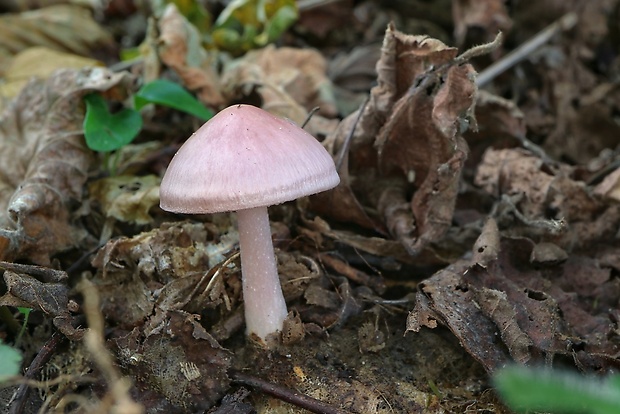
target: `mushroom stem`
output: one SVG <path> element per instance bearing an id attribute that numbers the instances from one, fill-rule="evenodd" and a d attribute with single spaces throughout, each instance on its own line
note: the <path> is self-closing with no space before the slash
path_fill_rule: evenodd
<path id="1" fill-rule="evenodd" d="M 258 207 L 249 209 L 238 210 L 237 214 L 242 272 L 242 281 L 247 335 L 254 334 L 265 342 L 266 337 L 271 334 L 282 330 L 283 322 L 287 315 L 287 310 L 279 279 L 272 240 L 267 207 Z"/>

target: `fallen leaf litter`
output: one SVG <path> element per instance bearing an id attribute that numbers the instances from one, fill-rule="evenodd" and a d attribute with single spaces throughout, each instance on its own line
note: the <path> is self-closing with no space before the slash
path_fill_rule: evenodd
<path id="1" fill-rule="evenodd" d="M 272 222 L 282 288 L 292 313 L 283 332 L 285 345 L 270 354 L 244 343 L 237 236 L 227 214 L 182 221 L 153 207 L 162 165 L 143 160 L 132 168 L 150 167 L 139 176 L 103 178 L 94 176 L 95 156 L 85 147 L 81 133 L 80 97 L 96 89 L 120 101 L 135 91 L 135 76 L 102 68 L 59 71 L 46 80 L 33 80 L 2 114 L 3 162 L 1 185 L 0 241 L 4 286 L 0 304 L 35 308 L 42 331 L 45 319 L 73 342 L 70 352 L 50 341 L 59 356 L 74 351 L 76 364 L 96 387 L 48 389 L 45 402 L 63 406 L 62 398 L 82 392 L 93 405 L 116 404 L 130 410 L 225 410 L 277 412 L 291 407 L 258 392 L 276 384 L 285 396 L 298 391 L 312 398 L 295 404 L 325 404 L 336 412 L 461 412 L 471 406 L 504 410 L 486 390 L 487 375 L 510 362 L 575 367 L 585 372 L 606 373 L 617 368 L 620 285 L 616 276 L 620 268 L 615 240 L 620 217 L 616 146 L 618 127 L 612 115 L 620 109 L 620 92 L 611 79 L 613 62 L 591 69 L 606 41 L 604 14 L 576 7 L 580 21 L 573 36 L 584 47 L 564 50 L 561 42 L 552 43 L 546 64 L 522 66 L 542 79 L 540 89 L 520 79 L 518 104 L 477 88 L 474 65 L 457 61 L 459 51 L 447 44 L 469 45 L 472 27 L 484 27 L 482 41 L 492 42 L 499 27 L 511 34 L 520 15 L 508 13 L 502 2 L 488 0 L 486 10 L 473 8 L 468 2 L 454 2 L 455 41 L 407 34 L 388 24 L 376 66 L 347 84 L 342 71 L 327 70 L 331 62 L 315 51 L 271 46 L 250 53 L 230 63 L 221 79 L 206 54 L 196 54 L 188 22 L 175 8 L 168 8 L 149 41 L 158 59 L 145 69 L 156 75 L 164 63 L 206 103 L 214 107 L 247 99 L 299 123 L 316 104 L 322 108 L 307 127 L 337 157 L 345 147 L 339 169 L 342 184 L 331 193 L 273 209 Z M 338 100 L 346 88 L 356 105 L 344 113 Z M 84 314 L 94 334 L 82 344 Z M 81 300 L 101 300 L 100 315 Z M 365 5 L 356 18 L 372 15 L 373 6 Z M 376 85 L 370 89 L 368 72 L 376 75 Z M 316 36 L 328 36 L 329 30 L 317 28 Z M 301 63 L 275 66 L 274 60 Z M 102 358 L 86 356 L 98 348 Z M 505 49 L 492 50 L 493 60 Z M 336 80 L 343 90 L 330 89 Z M 564 67 L 552 59 L 566 59 Z M 322 25 L 338 24 L 327 18 Z"/>

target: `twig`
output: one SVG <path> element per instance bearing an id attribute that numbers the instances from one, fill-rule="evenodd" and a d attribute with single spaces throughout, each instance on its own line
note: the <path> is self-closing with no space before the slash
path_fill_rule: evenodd
<path id="1" fill-rule="evenodd" d="M 499 210 L 500 206 L 507 208 L 507 211 L 512 212 L 517 219 L 525 225 L 529 227 L 541 229 L 551 234 L 556 235 L 561 233 L 567 229 L 568 223 L 563 219 L 531 219 L 527 217 L 519 211 L 516 205 L 523 197 L 523 193 L 513 196 L 515 199 L 506 194 L 502 194 L 500 201 L 494 207 L 490 215 L 492 217 L 496 216 Z"/>
<path id="2" fill-rule="evenodd" d="M 492 52 L 498 48 L 503 42 L 503 35 L 500 31 L 492 42 L 472 47 L 464 52 L 455 59 L 455 63 L 458 64 L 471 60 L 471 59 L 479 56 L 488 54 Z"/>
<path id="3" fill-rule="evenodd" d="M 529 140 L 526 136 L 518 136 L 516 137 L 520 142 L 522 147 L 540 158 L 545 164 L 551 165 L 555 165 L 558 163 L 547 155 L 547 154 L 543 148 Z"/>
<path id="4" fill-rule="evenodd" d="M 273 396 L 284 401 L 295 405 L 313 413 L 322 414 L 347 414 L 347 411 L 338 408 L 286 387 L 271 383 L 259 378 L 236 371 L 232 370 L 229 375 L 233 382 L 249 386 L 269 395 Z"/>
<path id="5" fill-rule="evenodd" d="M 62 343 L 66 340 L 65 336 L 58 332 L 55 332 L 52 336 L 43 346 L 35 358 L 34 358 L 24 376 L 25 379 L 34 379 L 40 372 L 43 367 L 51 358 Z M 24 409 L 30 389 L 30 384 L 27 381 L 19 386 L 14 396 L 14 399 L 10 406 L 8 413 L 11 414 L 21 414 Z"/>
<path id="6" fill-rule="evenodd" d="M 339 151 L 336 162 L 336 170 L 339 171 L 343 163 L 344 159 L 348 152 L 353 135 L 355 130 L 368 103 L 370 99 L 370 96 L 367 96 L 363 103 L 361 105 L 358 113 L 352 127 L 344 141 Z"/>
<path id="7" fill-rule="evenodd" d="M 594 185 L 598 183 L 603 180 L 606 176 L 615 170 L 620 167 L 620 160 L 615 160 L 598 171 L 591 176 L 585 183 L 589 186 Z"/>
<path id="8" fill-rule="evenodd" d="M 558 32 L 568 30 L 575 26 L 577 22 L 577 17 L 576 13 L 572 12 L 565 15 L 544 29 L 531 39 L 517 48 L 500 60 L 489 66 L 478 75 L 476 79 L 476 84 L 481 87 L 489 83 L 497 76 L 523 60 L 541 46 L 553 38 Z"/>
<path id="9" fill-rule="evenodd" d="M 302 129 L 304 129 L 309 122 L 313 116 L 320 108 L 320 107 L 316 106 L 318 107 L 314 107 L 308 114 L 305 120 L 301 126 Z"/>
<path id="10" fill-rule="evenodd" d="M 384 293 L 386 289 L 385 282 L 381 276 L 374 277 L 364 272 L 353 267 L 341 260 L 326 253 L 319 253 L 319 258 L 321 262 L 333 270 L 353 281 L 359 284 L 367 286 L 374 290 L 376 292 L 380 294 Z"/>

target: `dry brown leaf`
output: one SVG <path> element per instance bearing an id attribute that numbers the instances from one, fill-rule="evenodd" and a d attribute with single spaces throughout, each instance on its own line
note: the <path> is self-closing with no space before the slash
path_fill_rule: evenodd
<path id="1" fill-rule="evenodd" d="M 257 92 L 261 100 L 260 107 L 279 116 L 287 118 L 300 125 L 304 123 L 313 108 L 319 109 L 310 119 L 305 127 L 308 132 L 317 137 L 324 137 L 332 133 L 338 125 L 338 120 L 332 119 L 337 113 L 331 83 L 326 74 L 327 64 L 322 55 L 316 50 L 285 47 L 278 48 L 270 45 L 262 49 L 251 51 L 242 57 L 227 64 L 223 71 L 222 81 L 223 93 L 228 101 L 240 101 Z"/>
<path id="2" fill-rule="evenodd" d="M 605 22 L 609 17 L 609 3 L 602 2 L 601 7 L 589 7 L 576 1 L 571 7 L 562 2 L 553 12 L 576 11 L 580 22 L 575 27 L 571 45 L 580 44 L 580 48 L 573 47 L 551 46 L 545 56 L 557 56 L 555 61 L 538 62 L 535 75 L 529 76 L 542 86 L 539 92 L 529 94 L 523 107 L 529 128 L 531 119 L 535 128 L 541 117 L 546 118 L 538 138 L 544 138 L 543 145 L 547 153 L 555 159 L 568 160 L 573 163 L 584 164 L 588 162 L 606 148 L 613 148 L 617 145 L 620 132 L 620 126 L 613 121 L 620 97 L 619 88 L 605 90 L 607 77 L 599 77 L 589 64 L 590 60 L 596 60 L 594 49 L 604 47 L 597 43 L 602 33 L 607 31 L 608 26 Z M 602 90 L 606 99 L 599 99 Z M 539 17 L 535 12 L 532 17 Z"/>
<path id="3" fill-rule="evenodd" d="M 336 153 L 341 149 L 348 137 L 352 136 L 350 151 L 340 169 L 341 183 L 335 190 L 316 196 L 313 205 L 317 207 L 320 214 L 347 221 L 352 221 L 380 232 L 387 227 L 393 238 L 401 242 L 411 255 L 417 255 L 427 246 L 443 236 L 451 224 L 460 176 L 467 154 L 467 146 L 460 134 L 472 113 L 476 90 L 473 67 L 467 64 L 452 66 L 457 50 L 429 37 L 407 35 L 397 31 L 393 25 L 389 25 L 385 35 L 381 58 L 377 64 L 378 85 L 372 89 L 369 102 L 343 121 L 336 132 L 327 139 L 326 146 Z M 384 224 L 376 225 L 375 220 L 368 215 L 368 210 L 376 210 Z"/>
<path id="4" fill-rule="evenodd" d="M 57 280 L 47 280 L 42 272 L 43 268 L 32 266 L 33 271 L 28 272 L 30 266 L 22 265 L 14 265 L 10 264 L 0 264 L 1 268 L 6 268 L 3 276 L 7 291 L 0 299 L 0 306 L 20 306 L 43 312 L 47 317 L 52 318 L 53 323 L 64 335 L 73 340 L 80 340 L 84 330 L 75 328 L 73 318 L 68 309 L 69 297 L 69 289 L 66 283 L 67 275 L 63 272 L 48 269 L 52 276 L 63 276 Z"/>
<path id="5" fill-rule="evenodd" d="M 470 167 L 478 164 L 485 150 L 490 146 L 498 148 L 513 147 L 522 142 L 526 135 L 527 129 L 523 113 L 514 102 L 492 94 L 484 90 L 478 90 L 476 95 L 475 118 L 478 128 L 467 132 L 464 135 L 470 148 L 470 154 L 467 163 Z"/>
<path id="6" fill-rule="evenodd" d="M 327 64 L 322 55 L 316 50 L 285 47 L 277 48 L 273 44 L 264 48 L 252 51 L 228 65 L 224 72 L 223 82 L 226 93 L 232 100 L 245 90 L 252 89 L 259 86 L 263 86 L 267 89 L 278 89 L 283 91 L 308 112 L 318 106 L 318 113 L 327 117 L 334 117 L 337 113 L 332 92 L 332 86 L 326 74 Z M 272 111 L 276 104 L 263 96 L 263 108 Z M 300 124 L 304 119 L 292 119 Z"/>
<path id="7" fill-rule="evenodd" d="M 202 102 L 211 107 L 217 108 L 226 104 L 220 92 L 219 79 L 214 67 L 213 57 L 208 55 L 202 46 L 200 33 L 178 10 L 174 3 L 170 3 L 166 8 L 158 24 L 160 34 L 158 39 L 159 47 L 159 56 L 162 62 L 177 72 L 186 87 L 190 90 L 195 91 Z"/>
<path id="8" fill-rule="evenodd" d="M 94 20 L 90 11 L 81 6 L 68 4 L 60 4 L 18 14 L 12 14 L 0 16 L 0 62 L 9 63 L 9 57 L 33 46 L 42 46 L 47 48 L 79 55 L 88 56 L 95 50 L 105 47 L 111 48 L 113 41 L 111 34 L 105 30 Z M 0 63 L 0 74 L 4 68 Z"/>
<path id="9" fill-rule="evenodd" d="M 486 288 L 483 286 L 475 292 L 475 299 L 480 308 L 493 322 L 498 328 L 502 340 L 507 346 L 511 356 L 518 363 L 525 364 L 531 359 L 530 348 L 533 344 L 531 339 L 527 335 L 521 328 L 517 322 L 518 316 L 513 304 L 509 301 L 505 292 L 493 289 Z"/>
<path id="10" fill-rule="evenodd" d="M 546 201 L 555 177 L 554 172 L 547 168 L 543 160 L 526 150 L 518 149 L 495 150 L 490 148 L 485 153 L 477 169 L 475 183 L 489 193 L 499 197 L 503 194 L 510 195 L 524 195 L 523 199 L 519 203 L 520 211 L 528 217 L 544 217 L 547 206 Z"/>
<path id="11" fill-rule="evenodd" d="M 563 221 L 566 225 L 561 233 L 556 232 L 554 242 L 562 248 L 574 249 L 596 240 L 613 236 L 613 227 L 620 221 L 618 206 L 614 204 L 605 204 L 603 200 L 592 195 L 592 190 L 583 182 L 572 178 L 573 168 L 561 163 L 547 164 L 538 157 L 526 150 L 520 149 L 510 149 L 500 150 L 488 149 L 484 155 L 476 173 L 475 182 L 490 194 L 500 198 L 504 196 L 515 200 L 515 206 L 525 220 L 524 227 L 519 230 L 523 234 L 528 234 L 535 239 L 540 232 L 539 224 L 546 220 Z M 497 220 L 506 222 L 512 215 L 503 213 Z"/>
<path id="12" fill-rule="evenodd" d="M 485 268 L 486 268 L 488 264 L 496 261 L 498 257 L 500 246 L 500 236 L 496 221 L 492 218 L 488 218 L 482 230 L 481 234 L 476 241 L 473 248 L 473 263 Z"/>
<path id="13" fill-rule="evenodd" d="M 546 242 L 540 242 L 535 245 L 530 256 L 530 261 L 532 264 L 544 266 L 553 266 L 565 262 L 568 258 L 568 253 L 554 243 Z"/>
<path id="14" fill-rule="evenodd" d="M 476 305 L 475 298 L 475 293 L 462 278 L 463 273 L 469 268 L 469 262 L 462 260 L 436 273 L 430 278 L 419 284 L 419 292 L 416 299 L 416 306 L 409 314 L 407 322 L 407 331 L 417 332 L 424 326 L 431 328 L 437 327 L 437 323 L 447 326 L 457 338 L 468 353 L 480 362 L 489 372 L 504 366 L 510 359 L 510 355 L 503 346 L 493 346 L 497 336 L 497 328 Z"/>
<path id="15" fill-rule="evenodd" d="M 473 82 L 473 68 L 468 65 L 449 68 L 442 86 L 429 97 L 429 90 L 438 86 L 432 76 L 426 78 L 397 102 L 394 106 L 392 114 L 381 130 L 377 142 L 380 168 L 388 175 L 396 167 L 414 186 L 415 192 L 411 201 L 411 209 L 414 221 L 413 234 L 393 234 L 413 255 L 417 255 L 428 243 L 439 240 L 450 226 L 454 209 L 461 172 L 467 156 L 468 149 L 458 130 L 462 118 L 470 111 L 474 104 L 475 86 Z"/>
<path id="16" fill-rule="evenodd" d="M 62 70 L 57 72 L 46 81 L 35 80 L 28 84 L 21 93 L 4 112 L 0 120 L 0 140 L 3 144 L 0 160 L 0 257 L 8 261 L 22 258 L 38 264 L 48 264 L 51 255 L 75 246 L 85 238 L 84 231 L 73 225 L 73 213 L 82 200 L 83 186 L 93 162 L 92 152 L 87 148 L 82 134 L 83 110 L 82 96 L 95 90 L 104 91 L 115 89 L 126 92 L 134 87 L 134 78 L 126 73 L 113 73 L 101 67 L 81 70 Z"/>
<path id="17" fill-rule="evenodd" d="M 497 260 L 488 262 L 485 268 L 468 259 L 462 259 L 421 283 L 416 305 L 408 321 L 408 330 L 418 331 L 423 326 L 431 327 L 437 322 L 447 325 L 471 355 L 482 363 L 488 371 L 493 371 L 514 359 L 523 362 L 540 363 L 553 361 L 555 355 L 563 355 L 573 360 L 580 369 L 599 371 L 609 369 L 616 366 L 618 332 L 613 321 L 615 317 L 612 310 L 620 292 L 620 283 L 610 276 L 610 270 L 601 268 L 597 260 L 573 254 L 562 264 L 548 262 L 542 270 L 537 263 L 530 265 L 534 244 L 528 239 L 501 239 L 501 247 Z M 499 345 L 495 342 L 498 334 L 504 344 Z"/>
<path id="18" fill-rule="evenodd" d="M 326 2 L 319 7 L 304 9 L 303 7 L 300 11 L 300 17 L 297 24 L 316 36 L 322 38 L 340 28 L 341 28 L 344 22 L 351 22 L 353 15 L 353 5 L 351 0 L 333 2 Z"/>
<path id="19" fill-rule="evenodd" d="M 526 126 L 524 116 L 522 112 L 513 101 L 492 94 L 484 90 L 478 90 L 476 97 L 475 117 L 480 129 L 467 135 L 468 141 L 471 145 L 470 139 L 475 141 L 490 140 L 496 141 L 499 138 L 507 137 L 519 139 L 526 136 Z"/>

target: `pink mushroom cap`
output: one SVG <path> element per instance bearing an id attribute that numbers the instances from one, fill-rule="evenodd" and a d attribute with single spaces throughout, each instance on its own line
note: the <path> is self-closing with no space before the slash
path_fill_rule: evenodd
<path id="1" fill-rule="evenodd" d="M 175 154 L 162 180 L 160 190 L 161 208 L 168 211 L 190 214 L 214 213 L 274 205 L 330 189 L 339 184 L 339 178 L 331 156 L 314 137 L 292 122 L 278 117 L 252 105 L 233 105 L 221 111 L 197 130 Z"/>

